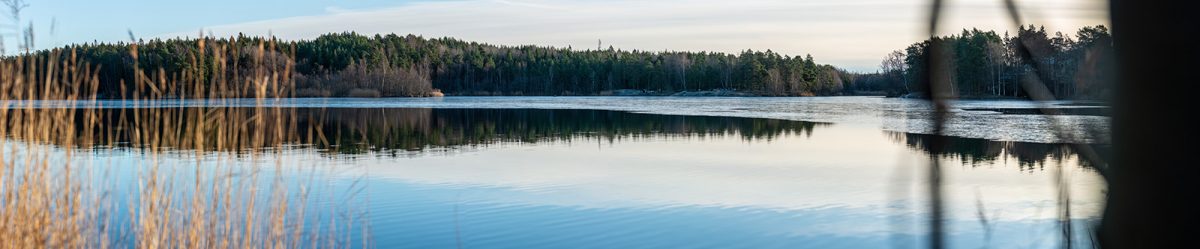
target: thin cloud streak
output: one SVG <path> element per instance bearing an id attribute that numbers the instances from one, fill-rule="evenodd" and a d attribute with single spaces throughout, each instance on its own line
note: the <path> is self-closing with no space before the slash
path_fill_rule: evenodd
<path id="1" fill-rule="evenodd" d="M 746 49 L 769 50 L 796 56 L 811 54 L 821 62 L 857 71 L 874 71 L 882 55 L 924 38 L 920 26 L 925 1 L 788 1 L 766 0 L 726 1 L 563 1 L 466 0 L 445 2 L 417 2 L 391 8 L 371 10 L 340 10 L 325 14 L 214 26 L 204 28 L 222 36 L 242 33 L 261 36 L 271 32 L 284 39 L 310 39 L 325 33 L 351 31 L 367 34 L 415 34 L 430 37 L 448 37 L 504 45 L 538 45 L 564 47 L 569 46 L 579 49 L 594 48 L 599 40 L 620 49 L 714 51 L 735 53 Z M 1029 18 L 1052 29 L 1070 33 L 1082 26 L 1106 24 L 1107 10 L 1089 1 L 1043 1 L 1025 3 Z M 949 5 L 946 27 L 973 27 L 1001 30 L 1009 29 L 999 1 L 957 1 L 958 5 Z M 169 38 L 195 36 L 195 30 L 156 36 Z M 945 33 L 958 33 L 956 28 Z"/>

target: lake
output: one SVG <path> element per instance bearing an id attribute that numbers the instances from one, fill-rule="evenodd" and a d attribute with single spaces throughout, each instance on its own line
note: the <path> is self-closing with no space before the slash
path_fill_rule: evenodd
<path id="1" fill-rule="evenodd" d="M 74 158 L 106 176 L 116 193 L 135 193 L 146 162 L 173 162 L 163 169 L 187 177 L 220 167 L 247 168 L 278 173 L 285 185 L 310 187 L 309 210 L 326 210 L 328 215 L 305 218 L 345 222 L 347 237 L 385 248 L 926 248 L 929 194 L 927 188 L 930 160 L 938 160 L 942 167 L 948 243 L 951 248 L 1054 248 L 1067 236 L 1076 244 L 1090 245 L 1089 228 L 1097 221 L 1103 201 L 1104 182 L 1069 143 L 1088 143 L 1103 151 L 1109 119 L 1103 116 L 1008 114 L 994 109 L 1087 108 L 1070 102 L 958 101 L 947 127 L 946 150 L 932 150 L 929 103 L 919 100 L 865 97 L 762 98 L 614 97 L 450 97 L 442 98 L 377 99 L 186 100 L 146 102 L 114 101 L 83 102 L 39 101 L 28 103 L 41 109 L 74 108 L 95 110 L 97 123 L 136 123 L 151 119 L 212 120 L 214 126 L 225 122 L 204 109 L 217 107 L 241 111 L 245 122 L 224 124 L 236 128 L 264 120 L 291 120 L 279 128 L 246 131 L 279 138 L 269 150 L 197 149 L 212 141 L 175 142 L 170 131 L 160 140 L 162 153 L 148 154 L 121 132 L 87 138 L 99 142 L 75 146 L 53 145 L 53 155 L 84 152 L 90 156 Z M 121 115 L 128 110 L 178 110 L 162 116 Z M 33 138 L 9 137 L 6 144 L 16 144 Z M 115 204 L 139 197 L 117 196 Z M 131 206 L 114 204 L 119 211 Z"/>

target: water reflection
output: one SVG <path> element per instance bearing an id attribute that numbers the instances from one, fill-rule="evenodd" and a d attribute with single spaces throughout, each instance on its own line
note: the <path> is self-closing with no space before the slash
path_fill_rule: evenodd
<path id="1" fill-rule="evenodd" d="M 302 109 L 299 113 L 316 112 L 325 114 L 325 119 L 320 120 L 317 126 L 332 139 L 333 149 L 340 153 L 353 154 L 365 151 L 384 152 L 394 150 L 417 151 L 433 148 L 483 145 L 508 142 L 529 143 L 568 141 L 575 139 L 598 139 L 612 142 L 623 139 L 634 139 L 654 136 L 679 137 L 738 136 L 745 140 L 770 140 L 779 136 L 795 134 L 811 135 L 815 128 L 826 124 L 809 122 L 726 117 L 658 115 L 596 110 L 505 109 Z"/>
<path id="2" fill-rule="evenodd" d="M 889 246 L 897 238 L 918 244 L 923 232 L 915 221 L 893 226 L 889 220 L 922 216 L 921 193 L 908 191 L 923 183 L 910 173 L 929 159 L 928 135 L 887 132 L 883 137 L 876 128 L 754 118 L 662 115 L 596 110 L 506 109 L 315 108 L 239 109 L 222 114 L 240 118 L 214 117 L 204 109 L 178 108 L 163 112 L 157 119 L 213 120 L 207 125 L 233 128 L 200 130 L 245 130 L 246 136 L 265 134 L 283 141 L 287 159 L 347 170 L 330 173 L 366 177 L 331 183 L 330 190 L 363 185 L 376 245 L 383 247 L 441 248 L 458 247 L 559 248 L 591 247 L 612 248 L 873 248 Z M 1051 175 L 1036 169 L 1063 166 L 1072 181 L 1076 217 L 1093 218 L 1100 198 L 1088 195 L 1101 185 L 1094 175 L 1079 167 L 1078 157 L 1065 145 L 1005 142 L 951 138 L 949 149 L 933 158 L 967 169 L 947 173 L 951 243 L 957 247 L 1037 247 L 1054 238 L 1056 190 Z M 199 147 L 228 148 L 209 144 L 216 139 L 182 140 L 189 127 L 163 124 L 169 130 L 158 143 L 181 151 Z M 135 127 L 148 118 L 128 114 L 128 109 L 104 109 L 93 119 L 107 127 Z M 84 134 L 93 145 L 132 147 L 143 146 L 117 129 L 98 134 Z M 987 213 L 991 228 L 980 228 L 976 213 Z M 431 152 L 466 150 L 442 157 Z M 114 150 L 113 157 L 139 157 Z M 287 121 L 277 126 L 248 123 Z M 994 242 L 983 242 L 984 236 L 995 238 Z"/>
<path id="3" fill-rule="evenodd" d="M 245 126 L 240 129 L 260 129 L 249 133 L 286 133 L 291 135 L 279 137 L 289 146 L 314 147 L 334 155 L 353 155 L 369 153 L 380 155 L 418 155 L 422 152 L 452 150 L 464 147 L 483 147 L 498 143 L 537 143 L 595 139 L 610 143 L 654 137 L 695 138 L 732 136 L 747 141 L 770 141 L 782 136 L 799 135 L 810 137 L 817 129 L 831 125 L 826 123 L 754 118 L 644 114 L 620 111 L 570 109 L 441 109 L 419 108 L 230 108 L 237 111 L 222 112 L 225 116 L 235 115 L 241 118 L 221 117 L 236 120 L 274 122 L 283 120 L 294 124 L 249 126 L 244 124 L 212 123 L 213 126 Z M 978 165 L 996 160 L 1015 159 L 1024 170 L 1041 169 L 1047 160 L 1062 160 L 1075 155 L 1069 144 L 994 141 L 985 139 L 948 137 L 946 150 L 937 156 L 958 158 L 966 165 Z M 131 130 L 140 117 L 125 109 L 102 109 L 94 112 L 78 112 L 96 116 L 95 121 L 82 117 L 74 118 L 79 122 L 89 122 L 96 127 L 126 127 Z M 127 133 L 111 128 L 109 132 L 93 133 L 79 132 L 80 136 L 91 136 L 82 146 L 108 145 L 121 146 L 140 146 Z M 892 141 L 930 154 L 933 135 L 884 131 L 885 135 Z M 153 111 L 161 116 L 187 120 L 203 115 L 210 110 L 201 108 L 166 108 Z M 168 138 L 161 141 L 168 148 L 184 149 L 196 147 L 195 141 Z M 163 134 L 167 137 L 188 137 L 184 131 Z M 81 123 L 75 127 L 86 127 Z"/>
<path id="4" fill-rule="evenodd" d="M 1079 156 L 1072 148 L 1072 144 L 1058 143 L 1041 143 L 998 141 L 983 139 L 967 138 L 948 136 L 943 136 L 944 147 L 936 156 L 947 158 L 955 158 L 960 159 L 962 164 L 976 167 L 989 162 L 1000 160 L 1013 159 L 1017 161 L 1022 170 L 1044 170 L 1046 165 L 1047 161 L 1062 161 Z M 886 135 L 894 142 L 904 144 L 910 148 L 919 150 L 928 154 L 933 152 L 932 142 L 939 137 L 935 135 L 885 131 Z M 1103 145 L 1090 145 L 1099 150 L 1106 150 L 1109 146 Z M 1081 166 L 1088 166 L 1092 163 L 1086 160 L 1081 160 Z"/>
<path id="5" fill-rule="evenodd" d="M 209 124 L 210 129 L 235 127 L 251 134 L 287 134 L 278 136 L 284 145 L 305 147 L 309 146 L 340 155 L 351 155 L 369 153 L 394 155 L 431 150 L 439 151 L 468 146 L 475 147 L 498 143 L 534 143 L 568 141 L 582 139 L 599 139 L 611 143 L 621 140 L 655 137 L 693 138 L 735 136 L 747 141 L 769 141 L 777 137 L 791 135 L 811 136 L 815 128 L 830 124 L 798 121 L 729 117 L 660 115 L 598 110 L 508 109 L 359 108 L 229 108 L 220 119 L 241 121 L 232 123 L 216 122 Z M 211 113 L 211 108 L 163 108 L 151 111 L 140 109 L 102 109 L 91 111 L 80 111 L 78 115 L 95 115 L 94 120 L 83 116 L 74 118 L 80 123 L 75 127 L 121 127 L 103 132 L 79 132 L 80 136 L 89 136 L 81 146 L 109 145 L 131 147 L 143 146 L 121 130 L 144 126 L 144 117 L 132 113 L 155 113 L 157 118 L 186 120 L 205 119 L 204 115 Z M 213 147 L 216 140 L 193 141 L 184 126 L 172 126 L 169 132 L 164 132 L 159 146 L 178 149 Z M 249 126 L 245 123 L 260 122 L 285 122 L 289 124 Z"/>

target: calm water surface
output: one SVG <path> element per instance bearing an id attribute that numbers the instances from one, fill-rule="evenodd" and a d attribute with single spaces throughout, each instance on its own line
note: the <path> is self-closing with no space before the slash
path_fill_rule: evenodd
<path id="1" fill-rule="evenodd" d="M 1105 141 L 1103 137 L 1065 136 L 1046 125 L 1047 119 L 1078 133 L 1106 128 L 1107 118 L 1087 116 L 1004 115 L 999 113 L 960 111 L 952 126 L 951 149 L 932 155 L 927 147 L 933 137 L 924 134 L 927 105 L 919 101 L 872 98 L 449 98 L 389 100 L 341 99 L 300 99 L 271 102 L 288 108 L 290 115 L 308 117 L 297 124 L 325 134 L 328 144 L 295 144 L 282 154 L 287 164 L 319 166 L 325 193 L 337 201 L 355 195 L 375 245 L 381 248 L 909 248 L 924 247 L 927 203 L 926 182 L 929 160 L 940 160 L 944 168 L 951 248 L 1036 248 L 1057 246 L 1061 237 L 1060 202 L 1070 206 L 1076 242 L 1088 243 L 1087 230 L 1101 208 L 1103 181 L 1062 141 Z M 104 108 L 152 108 L 209 105 L 246 105 L 240 102 L 205 103 L 180 101 L 150 104 L 102 103 Z M 145 156 L 119 146 L 96 152 L 118 164 L 138 164 Z M 961 106 L 1030 107 L 1061 104 L 1011 101 L 985 102 L 961 102 Z M 1064 201 L 1055 182 L 1063 180 L 1070 198 Z M 133 170 L 117 170 L 114 177 L 131 177 Z M 188 157 L 186 152 L 162 160 Z M 262 158 L 245 157 L 246 164 Z"/>

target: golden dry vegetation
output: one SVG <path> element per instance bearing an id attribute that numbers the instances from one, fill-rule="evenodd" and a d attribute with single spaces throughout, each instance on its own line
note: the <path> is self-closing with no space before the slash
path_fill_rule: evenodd
<path id="1" fill-rule="evenodd" d="M 218 44 L 202 38 L 195 44 L 200 52 L 189 56 L 197 69 L 168 76 L 163 70 L 135 68 L 135 81 L 121 83 L 129 88 L 119 111 L 100 112 L 106 102 L 97 101 L 98 69 L 76 59 L 71 50 L 52 50 L 44 56 L 15 56 L 0 60 L 0 216 L 0 248 L 261 248 L 336 247 L 367 246 L 365 233 L 353 241 L 349 230 L 366 228 L 352 215 L 324 213 L 308 210 L 314 198 L 314 165 L 295 165 L 286 159 L 284 146 L 297 143 L 320 143 L 323 136 L 318 129 L 297 126 L 297 116 L 289 109 L 265 106 L 262 102 L 291 93 L 293 62 L 280 55 L 274 41 L 259 41 L 254 46 L 234 47 L 238 42 Z M 181 99 L 203 99 L 219 103 L 227 97 L 253 96 L 258 104 L 252 107 L 231 107 L 218 104 L 193 107 L 155 107 L 155 100 Z M 133 169 L 135 184 L 118 182 L 115 171 L 120 168 Z M 120 145 L 131 158 L 116 161 L 107 155 Z M 138 44 L 129 44 L 132 65 L 138 65 Z M 285 180 L 287 174 L 308 175 L 307 180 Z M 320 212 L 348 212 L 331 208 Z"/>

